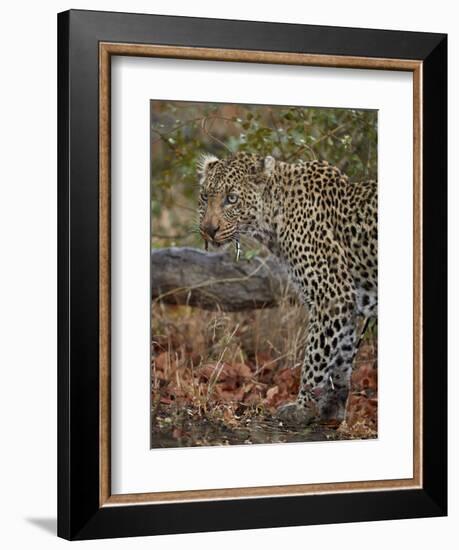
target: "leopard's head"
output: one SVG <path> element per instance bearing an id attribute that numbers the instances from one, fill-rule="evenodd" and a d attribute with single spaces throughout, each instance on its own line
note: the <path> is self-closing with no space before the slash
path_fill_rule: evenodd
<path id="1" fill-rule="evenodd" d="M 244 153 L 237 153 L 229 157 L 221 159 L 211 155 L 204 155 L 199 163 L 198 172 L 200 179 L 199 215 L 201 236 L 207 241 L 217 245 L 233 240 L 237 240 L 240 234 L 257 228 L 262 210 L 262 196 L 268 182 L 273 173 L 275 162 L 274 158 Z"/>

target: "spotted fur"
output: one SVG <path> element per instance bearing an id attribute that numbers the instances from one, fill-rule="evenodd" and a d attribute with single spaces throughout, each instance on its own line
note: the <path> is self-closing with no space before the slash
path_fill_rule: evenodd
<path id="1" fill-rule="evenodd" d="M 368 318 L 377 316 L 377 184 L 373 181 L 353 183 L 337 168 L 322 161 L 288 163 L 247 153 L 239 153 L 224 159 L 207 157 L 200 166 L 201 192 L 199 203 L 200 228 L 203 238 L 216 244 L 238 239 L 240 234 L 249 234 L 263 243 L 286 264 L 301 299 L 310 312 L 305 354 L 297 402 L 284 407 L 280 414 L 284 419 L 304 422 L 319 418 L 343 420 L 357 341 L 357 316 Z"/>

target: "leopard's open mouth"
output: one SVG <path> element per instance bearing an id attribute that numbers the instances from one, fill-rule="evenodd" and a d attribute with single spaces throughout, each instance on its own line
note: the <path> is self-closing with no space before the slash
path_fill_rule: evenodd
<path id="1" fill-rule="evenodd" d="M 208 250 L 209 243 L 213 246 L 211 247 L 219 248 L 225 245 L 233 244 L 235 248 L 237 262 L 240 258 L 241 248 L 238 236 L 232 235 L 234 236 L 227 237 L 223 239 L 215 239 L 211 238 L 203 232 L 200 233 L 204 241 L 205 250 Z"/>
<path id="2" fill-rule="evenodd" d="M 221 247 L 224 243 L 226 241 L 219 241 L 212 238 L 204 232 L 202 230 L 200 233 L 204 243 L 205 250 L 208 250 L 209 244 L 213 247 L 217 248 Z"/>
<path id="3" fill-rule="evenodd" d="M 205 243 L 209 244 L 209 243 L 215 247 L 219 247 L 225 244 L 227 244 L 235 241 L 237 238 L 234 233 L 229 235 L 225 235 L 222 237 L 218 236 L 214 237 L 210 236 L 209 234 L 202 230 L 200 230 L 200 234 Z"/>

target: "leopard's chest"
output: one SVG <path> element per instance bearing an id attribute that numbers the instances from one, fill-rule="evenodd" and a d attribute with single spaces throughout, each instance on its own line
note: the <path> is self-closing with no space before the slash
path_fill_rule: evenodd
<path id="1" fill-rule="evenodd" d="M 304 245 L 290 246 L 280 240 L 279 245 L 280 252 L 277 256 L 284 265 L 288 273 L 291 281 L 302 302 L 309 306 L 313 305 L 316 301 L 319 289 L 320 273 L 325 267 L 320 264 L 311 249 Z"/>

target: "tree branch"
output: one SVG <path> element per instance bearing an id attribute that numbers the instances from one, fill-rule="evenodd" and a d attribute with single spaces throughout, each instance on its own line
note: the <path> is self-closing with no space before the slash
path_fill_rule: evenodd
<path id="1" fill-rule="evenodd" d="M 238 311 L 268 307 L 276 307 L 284 296 L 293 299 L 294 293 L 284 269 L 272 255 L 267 258 L 255 257 L 249 261 L 243 260 L 236 262 L 229 253 L 208 253 L 197 249 L 185 247 L 179 248 L 172 247 L 151 251 L 151 278 L 152 300 L 172 304 L 185 304 L 211 310 Z"/>

